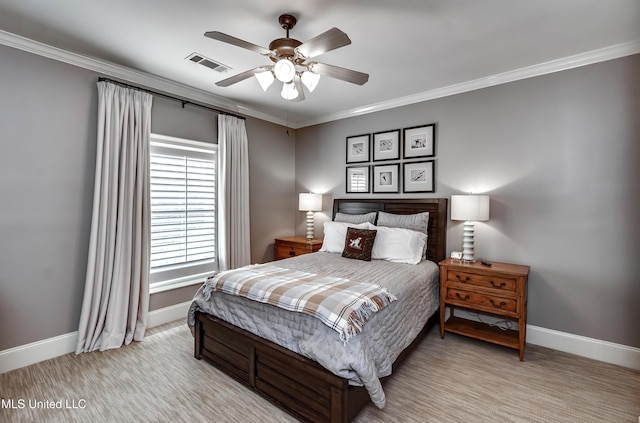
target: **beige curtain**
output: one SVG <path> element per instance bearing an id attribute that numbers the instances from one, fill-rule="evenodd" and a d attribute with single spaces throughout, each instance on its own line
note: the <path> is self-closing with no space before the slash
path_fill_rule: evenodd
<path id="1" fill-rule="evenodd" d="M 232 116 L 220 114 L 218 118 L 218 154 L 219 158 L 218 171 L 218 262 L 220 270 L 234 269 L 251 263 L 250 248 L 249 190 L 248 149 L 248 141 L 244 120 Z"/>
<path id="2" fill-rule="evenodd" d="M 137 90 L 125 88 L 106 82 L 98 82 L 98 120 L 96 166 L 92 221 L 84 296 L 79 326 L 76 354 L 92 351 L 116 348 L 143 339 L 147 323 L 149 293 L 150 217 L 149 168 L 149 141 L 151 129 L 151 114 L 152 96 Z"/>

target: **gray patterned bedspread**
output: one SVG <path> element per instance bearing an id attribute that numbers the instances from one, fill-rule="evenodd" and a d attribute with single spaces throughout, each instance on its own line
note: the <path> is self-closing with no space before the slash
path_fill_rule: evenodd
<path id="1" fill-rule="evenodd" d="M 205 301 L 202 287 L 195 295 L 188 314 L 188 325 L 193 329 L 195 322 L 195 312 L 199 310 L 219 318 L 317 362 L 333 373 L 348 380 L 351 385 L 365 386 L 374 404 L 381 409 L 385 404 L 385 397 L 379 378 L 390 375 L 393 362 L 418 334 L 430 316 L 439 308 L 439 266 L 428 260 L 416 265 L 396 263 L 380 260 L 365 261 L 343 258 L 340 254 L 317 252 L 279 261 L 277 266 L 378 284 L 389 289 L 399 299 L 369 318 L 361 333 L 344 344 L 337 333 L 314 317 L 281 309 L 273 306 L 218 292 L 214 293 L 209 301 Z"/>

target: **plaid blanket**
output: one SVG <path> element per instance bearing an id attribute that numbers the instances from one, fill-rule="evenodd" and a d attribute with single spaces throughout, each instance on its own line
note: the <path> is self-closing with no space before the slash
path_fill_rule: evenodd
<path id="1" fill-rule="evenodd" d="M 338 332 L 341 340 L 345 343 L 360 332 L 367 319 L 375 313 L 394 301 L 396 297 L 385 288 L 375 284 L 357 282 L 342 278 L 318 275 L 290 269 L 282 268 L 268 264 L 246 266 L 242 268 L 221 272 L 206 279 L 203 291 L 205 300 L 209 300 L 213 291 L 245 297 L 252 300 L 276 306 L 291 311 L 304 313 L 318 318 L 325 324 Z"/>

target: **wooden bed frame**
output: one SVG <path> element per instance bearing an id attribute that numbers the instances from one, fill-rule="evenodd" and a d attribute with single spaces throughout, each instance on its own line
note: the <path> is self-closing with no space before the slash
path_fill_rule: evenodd
<path id="1" fill-rule="evenodd" d="M 196 313 L 194 357 L 198 359 L 203 359 L 235 378 L 295 417 L 305 422 L 346 423 L 352 421 L 362 408 L 371 401 L 366 388 L 349 385 L 347 380 L 337 376 L 322 367 L 316 362 L 205 313 Z M 426 198 L 422 199 L 334 199 L 333 216 L 338 212 L 353 214 L 381 211 L 398 214 L 411 214 L 426 211 L 430 212 L 427 258 L 437 263 L 446 257 L 447 198 Z M 423 338 L 438 318 L 439 313 L 435 312 L 412 344 L 403 351 L 393 365 L 394 373 Z M 381 379 L 383 384 L 390 376 Z"/>

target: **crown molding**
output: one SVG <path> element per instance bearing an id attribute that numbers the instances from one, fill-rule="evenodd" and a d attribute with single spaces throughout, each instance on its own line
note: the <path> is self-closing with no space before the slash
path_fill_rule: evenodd
<path id="1" fill-rule="evenodd" d="M 183 97 L 189 100 L 236 113 L 242 113 L 263 119 L 267 119 L 266 115 L 225 98 L 161 77 L 115 64 L 99 59 L 64 50 L 11 33 L 0 30 L 0 44 L 89 70 L 102 74 L 111 78 L 136 84 L 165 93 Z"/>
<path id="2" fill-rule="evenodd" d="M 288 125 L 293 130 L 328 122 L 367 114 L 453 95 L 543 75 L 640 53 L 640 40 L 620 44 L 571 56 L 448 86 L 326 115 L 310 120 Z M 167 79 L 61 49 L 4 31 L 0 30 L 0 44 L 107 75 L 113 78 L 137 84 L 170 94 L 184 97 L 190 100 L 281 125 L 288 126 L 282 119 L 225 98 Z"/>
<path id="3" fill-rule="evenodd" d="M 300 122 L 297 128 L 320 124 L 341 119 L 358 116 L 444 97 L 507 83 L 570 69 L 640 53 L 640 40 L 616 45 L 530 66 L 486 77 L 393 99 L 327 115 L 316 119 Z"/>

